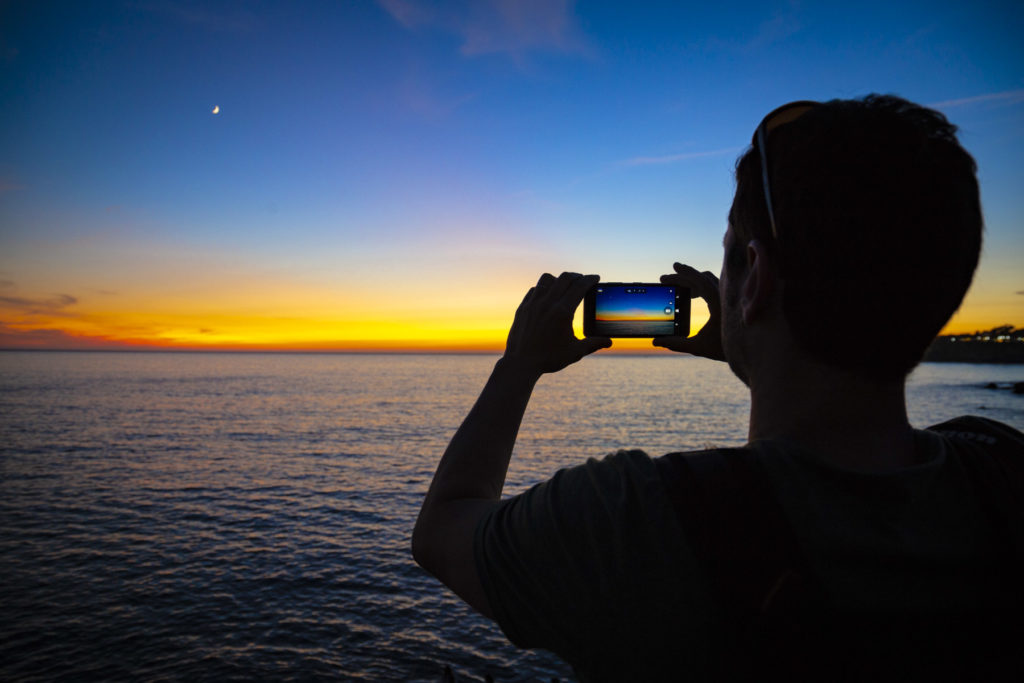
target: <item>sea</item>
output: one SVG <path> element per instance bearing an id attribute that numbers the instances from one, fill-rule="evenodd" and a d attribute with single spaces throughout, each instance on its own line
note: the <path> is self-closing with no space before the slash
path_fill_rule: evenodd
<path id="1" fill-rule="evenodd" d="M 437 461 L 482 387 L 497 356 L 126 352 L 0 352 L 0 681 L 317 681 L 439 681 L 446 665 L 460 681 L 572 681 L 572 670 L 549 653 L 517 650 L 502 634 L 414 564 L 409 552 L 411 528 Z M 504 491 L 512 495 L 566 467 L 623 448 L 642 448 L 651 453 L 743 444 L 749 403 L 744 387 L 723 364 L 684 356 L 597 355 L 541 380 L 525 415 Z M 987 416 L 1024 430 L 1024 397 L 1007 390 L 1008 383 L 1024 381 L 1024 365 L 923 364 L 911 377 L 907 394 L 911 421 L 920 428 L 966 413 Z"/>

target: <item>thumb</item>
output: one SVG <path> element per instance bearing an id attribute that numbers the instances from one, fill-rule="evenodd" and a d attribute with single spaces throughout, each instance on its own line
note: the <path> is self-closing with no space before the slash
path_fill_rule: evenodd
<path id="1" fill-rule="evenodd" d="M 577 348 L 580 352 L 581 357 L 592 353 L 600 349 L 612 346 L 612 339 L 605 337 L 587 337 L 578 341 Z"/>
<path id="2" fill-rule="evenodd" d="M 679 352 L 689 352 L 690 346 L 688 338 L 676 336 L 653 337 L 652 345 L 656 347 L 660 347 Z"/>

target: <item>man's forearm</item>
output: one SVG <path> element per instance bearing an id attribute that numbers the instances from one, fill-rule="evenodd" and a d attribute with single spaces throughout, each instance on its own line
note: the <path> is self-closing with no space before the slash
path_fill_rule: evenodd
<path id="1" fill-rule="evenodd" d="M 499 500 L 518 430 L 532 392 L 541 373 L 507 358 L 501 358 L 495 366 L 488 381 L 473 407 L 452 439 L 437 468 L 423 507 L 461 499 Z"/>
<path id="2" fill-rule="evenodd" d="M 598 276 L 563 273 L 557 278 L 545 272 L 523 298 L 509 332 L 505 354 L 496 364 L 488 381 L 472 409 L 452 439 L 439 464 L 419 514 L 412 536 L 412 550 L 416 561 L 484 615 L 491 616 L 490 606 L 474 564 L 474 536 L 480 522 L 499 505 L 505 478 L 520 424 L 536 382 L 544 372 L 555 372 L 610 344 L 612 340 L 604 338 L 576 339 L 572 329 L 572 318 L 587 289 L 598 282 Z"/>
<path id="3" fill-rule="evenodd" d="M 417 562 L 485 616 L 492 617 L 492 612 L 472 559 L 472 538 L 478 520 L 498 504 L 519 426 L 539 373 L 526 370 L 523 366 L 504 358 L 499 360 L 474 406 L 452 439 L 439 464 L 417 519 L 412 537 L 412 551 Z"/>

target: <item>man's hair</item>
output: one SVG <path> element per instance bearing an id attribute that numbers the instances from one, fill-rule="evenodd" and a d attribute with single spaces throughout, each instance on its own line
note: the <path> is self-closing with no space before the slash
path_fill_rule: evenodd
<path id="1" fill-rule="evenodd" d="M 902 379 L 919 362 L 926 349 L 962 301 L 978 261 L 983 224 L 974 159 L 956 141 L 956 129 L 942 114 L 894 96 L 870 95 L 862 99 L 828 101 L 770 132 L 766 142 L 771 190 L 778 237 L 773 238 L 764 197 L 759 151 L 752 147 L 737 162 L 737 190 L 729 217 L 735 237 L 732 253 L 726 255 L 727 268 L 743 267 L 745 245 L 753 238 L 761 239 L 778 259 L 783 280 L 783 313 L 802 351 L 822 362 L 882 381 Z"/>

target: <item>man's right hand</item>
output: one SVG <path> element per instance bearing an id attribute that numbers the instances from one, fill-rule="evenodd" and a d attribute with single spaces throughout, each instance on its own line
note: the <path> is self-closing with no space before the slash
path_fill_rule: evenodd
<path id="1" fill-rule="evenodd" d="M 564 272 L 557 278 L 546 272 L 541 276 L 536 286 L 530 289 L 517 310 L 508 336 L 504 360 L 536 374 L 558 371 L 597 350 L 611 346 L 611 338 L 598 337 L 576 338 L 572 329 L 573 315 L 588 289 L 599 281 L 599 276 Z"/>
<path id="2" fill-rule="evenodd" d="M 663 347 L 673 351 L 683 352 L 715 360 L 725 361 L 721 336 L 721 307 L 718 277 L 709 271 L 700 272 L 689 266 L 675 262 L 674 267 L 675 273 L 661 276 L 660 281 L 664 284 L 668 284 L 690 288 L 691 298 L 702 298 L 707 304 L 710 316 L 707 322 L 694 337 L 673 336 L 654 337 L 653 346 Z"/>

